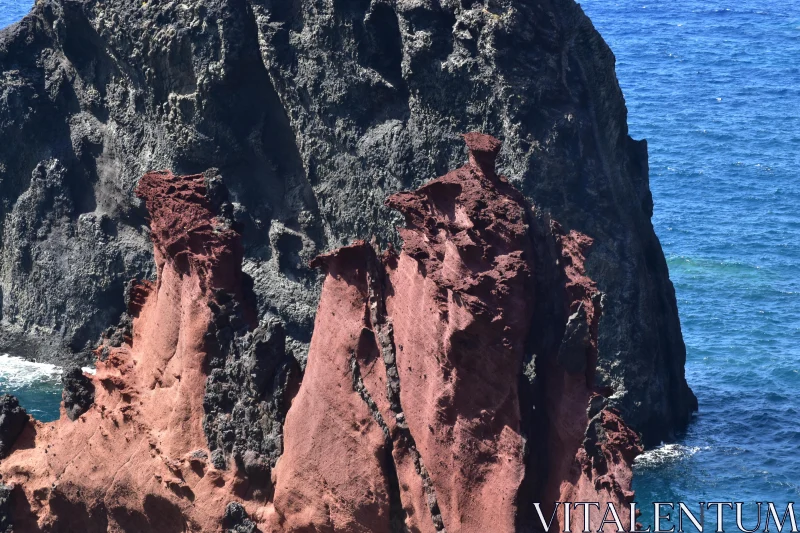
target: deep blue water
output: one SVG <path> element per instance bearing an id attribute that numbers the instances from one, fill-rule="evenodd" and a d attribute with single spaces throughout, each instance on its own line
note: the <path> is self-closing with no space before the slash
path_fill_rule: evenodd
<path id="1" fill-rule="evenodd" d="M 587 0 L 582 5 L 617 56 L 617 73 L 627 101 L 631 135 L 649 140 L 651 183 L 655 204 L 654 224 L 665 251 L 677 293 L 684 336 L 688 350 L 687 379 L 699 398 L 701 411 L 680 442 L 648 452 L 637 464 L 635 484 L 638 502 L 669 501 L 794 501 L 800 494 L 800 401 L 796 395 L 800 384 L 800 224 L 800 38 L 800 0 L 780 2 L 741 0 L 735 2 L 682 0 L 656 2 Z M 57 401 L 53 376 L 43 376 L 33 385 L 16 389 L 25 405 L 52 419 Z M 22 17 L 31 3 L 0 0 L 0 27 Z M 753 506 L 746 508 L 745 518 L 756 520 Z M 0 377 L 0 390 L 11 388 L 7 378 Z M 644 522 L 650 522 L 649 509 L 645 509 Z"/>
<path id="2" fill-rule="evenodd" d="M 21 19 L 30 10 L 34 3 L 32 0 L 0 0 L 0 29 L 1 29 Z"/>
<path id="3" fill-rule="evenodd" d="M 646 454 L 636 471 L 635 484 L 638 502 L 667 501 L 794 501 L 800 493 L 800 276 L 800 0 L 695 1 L 586 0 L 582 6 L 617 56 L 617 76 L 627 100 L 631 136 L 648 139 L 652 188 L 655 204 L 654 226 L 663 246 L 676 290 L 687 351 L 687 379 L 699 398 L 700 412 L 679 445 Z M 756 525 L 755 505 L 745 506 L 745 527 Z"/>

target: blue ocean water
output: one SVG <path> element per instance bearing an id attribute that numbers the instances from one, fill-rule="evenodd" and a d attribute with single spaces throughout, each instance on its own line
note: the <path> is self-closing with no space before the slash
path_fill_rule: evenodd
<path id="1" fill-rule="evenodd" d="M 0 0 L 0 29 L 1 29 L 19 20 L 29 12 L 34 3 L 33 0 Z"/>
<path id="2" fill-rule="evenodd" d="M 586 0 L 581 4 L 616 55 L 618 77 L 627 101 L 631 136 L 648 139 L 652 189 L 655 205 L 654 225 L 662 243 L 676 290 L 687 353 L 686 377 L 699 399 L 700 412 L 680 443 L 647 453 L 638 464 L 634 483 L 638 502 L 759 501 L 789 502 L 800 496 L 800 276 L 800 0 L 665 0 L 654 2 L 639 0 Z M 757 516 L 754 504 L 745 507 L 745 527 L 754 527 Z"/>
<path id="3" fill-rule="evenodd" d="M 661 2 L 586 0 L 581 4 L 617 56 L 617 73 L 627 101 L 631 135 L 649 140 L 651 183 L 655 204 L 654 224 L 665 251 L 677 293 L 684 336 L 688 350 L 687 379 L 699 398 L 701 412 L 679 442 L 648 451 L 637 463 L 634 482 L 638 502 L 767 501 L 786 503 L 800 496 L 800 401 L 797 396 L 800 375 L 800 178 L 800 0 L 772 1 L 671 0 Z M 8 366 L 0 359 L 0 389 L 19 393 L 24 404 L 46 420 L 56 415 L 58 391 L 52 376 L 25 383 L 10 381 L 3 373 Z M 32 2 L 0 0 L 0 27 L 22 17 Z M 755 506 L 745 507 L 745 525 L 755 526 Z M 650 510 L 644 507 L 643 522 L 652 522 Z"/>
<path id="4" fill-rule="evenodd" d="M 52 364 L 34 363 L 6 354 L 0 354 L 0 394 L 7 393 L 14 394 L 26 411 L 37 419 L 43 421 L 50 421 L 58 418 L 61 398 L 61 368 Z"/>

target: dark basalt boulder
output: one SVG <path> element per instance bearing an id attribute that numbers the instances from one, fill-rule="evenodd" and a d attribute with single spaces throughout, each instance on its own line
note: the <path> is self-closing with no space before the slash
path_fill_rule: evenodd
<path id="1" fill-rule="evenodd" d="M 256 533 L 259 531 L 255 524 L 249 518 L 243 506 L 236 502 L 231 502 L 226 509 L 224 519 L 224 525 L 227 529 L 227 533 Z"/>
<path id="2" fill-rule="evenodd" d="M 0 459 L 6 457 L 10 452 L 17 439 L 22 432 L 28 421 L 28 416 L 26 412 L 19 404 L 18 399 L 14 396 L 5 394 L 0 396 Z"/>
<path id="3" fill-rule="evenodd" d="M 74 421 L 89 409 L 94 402 L 95 392 L 95 387 L 89 378 L 85 376 L 80 366 L 73 364 L 64 369 L 62 375 L 62 383 L 63 385 L 62 398 L 67 415 L 70 420 Z"/>

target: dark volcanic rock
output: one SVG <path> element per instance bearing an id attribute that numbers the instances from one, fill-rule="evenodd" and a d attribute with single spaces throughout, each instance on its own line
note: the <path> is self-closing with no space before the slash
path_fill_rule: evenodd
<path id="1" fill-rule="evenodd" d="M 215 339 L 218 352 L 211 355 L 209 366 L 210 370 L 203 403 L 206 414 L 203 425 L 214 462 L 220 468 L 227 467 L 227 458 L 233 458 L 255 484 L 263 485 L 269 481 L 271 471 L 283 451 L 282 425 L 291 399 L 301 379 L 301 371 L 298 363 L 285 349 L 285 334 L 279 321 L 273 320 L 249 332 L 238 302 L 222 294 L 217 297 L 220 304 L 211 305 L 215 320 L 210 335 Z"/>
<path id="2" fill-rule="evenodd" d="M 10 504 L 12 489 L 0 483 L 0 533 L 13 533 Z"/>
<path id="3" fill-rule="evenodd" d="M 226 509 L 224 519 L 224 524 L 228 533 L 256 533 L 259 531 L 255 524 L 249 519 L 245 509 L 242 505 L 236 502 L 231 502 Z"/>
<path id="4" fill-rule="evenodd" d="M 558 353 L 558 362 L 562 366 L 571 374 L 578 374 L 585 371 L 587 350 L 589 349 L 590 339 L 589 327 L 584 307 L 581 303 L 577 310 L 568 319 Z"/>
<path id="5" fill-rule="evenodd" d="M 557 219 L 567 231 L 578 231 L 595 241 L 585 267 L 606 299 L 598 335 L 596 386 L 615 389 L 609 403 L 652 442 L 683 426 L 697 403 L 683 378 L 684 352 L 674 293 L 660 245 L 652 229 L 646 143 L 629 138 L 624 101 L 615 76 L 613 55 L 574 0 L 411 1 L 299 0 L 164 1 L 41 0 L 25 20 L 0 33 L 0 218 L 4 221 L 0 260 L 1 340 L 50 356 L 53 339 L 72 350 L 88 348 L 123 312 L 126 280 L 151 277 L 152 267 L 142 209 L 132 192 L 141 174 L 160 167 L 187 174 L 218 166 L 230 188 L 231 216 L 245 227 L 245 272 L 251 276 L 260 314 L 280 317 L 285 326 L 287 348 L 303 365 L 319 293 L 319 276 L 306 266 L 316 254 L 374 233 L 381 242 L 396 242 L 399 217 L 382 204 L 385 197 L 460 165 L 466 153 L 458 134 L 477 129 L 504 140 L 500 168 L 538 209 L 536 216 Z"/>
<path id="6" fill-rule="evenodd" d="M 62 399 L 68 418 L 73 421 L 89 409 L 94 401 L 95 393 L 95 388 L 91 380 L 85 376 L 80 366 L 73 364 L 64 369 L 62 375 L 62 382 L 63 386 Z"/>
<path id="7" fill-rule="evenodd" d="M 91 381 L 96 402 L 74 425 L 64 420 L 27 425 L 17 451 L 0 462 L 0 480 L 14 487 L 13 522 L 20 531 L 205 531 L 295 533 L 299 531 L 521 533 L 539 531 L 532 502 L 614 502 L 623 523 L 629 522 L 633 460 L 642 450 L 638 436 L 609 404 L 613 390 L 595 385 L 599 326 L 605 299 L 585 267 L 593 239 L 533 213 L 525 198 L 493 166 L 501 142 L 475 131 L 464 136 L 470 153 L 467 164 L 414 190 L 392 194 L 385 203 L 405 216 L 400 252 L 359 241 L 313 260 L 326 273 L 305 372 L 287 349 L 282 324 L 273 318 L 257 326 L 252 280 L 241 272 L 243 246 L 215 172 L 178 177 L 167 171 L 146 173 L 136 190 L 149 211 L 157 280 L 130 285 L 128 310 L 133 328 L 88 377 L 73 368 L 67 372 L 67 407 L 80 400 Z M 588 521 L 593 530 L 602 525 L 598 514 Z"/>
<path id="8" fill-rule="evenodd" d="M 16 397 L 4 394 L 0 396 L 0 459 L 4 458 L 10 451 L 28 421 L 28 416 L 24 409 L 20 406 Z"/>

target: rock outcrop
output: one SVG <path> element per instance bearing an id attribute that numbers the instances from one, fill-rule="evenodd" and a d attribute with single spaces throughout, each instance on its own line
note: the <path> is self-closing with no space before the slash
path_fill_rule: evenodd
<path id="1" fill-rule="evenodd" d="M 13 533 L 13 530 L 11 518 L 10 501 L 11 491 L 10 487 L 0 484 L 0 533 Z"/>
<path id="2" fill-rule="evenodd" d="M 95 392 L 94 385 L 90 379 L 84 375 L 83 371 L 80 366 L 74 364 L 65 368 L 62 372 L 62 383 L 63 387 L 62 396 L 62 401 L 68 418 L 74 421 L 90 407 L 94 400 Z"/>
<path id="3" fill-rule="evenodd" d="M 536 215 L 523 196 L 494 167 L 501 143 L 488 135 L 466 134 L 469 163 L 413 191 L 394 194 L 385 202 L 405 217 L 400 252 L 359 241 L 313 260 L 326 273 L 305 372 L 288 353 L 281 327 L 272 320 L 258 321 L 251 283 L 242 271 L 243 251 L 239 229 L 217 172 L 177 177 L 166 171 L 146 174 L 136 190 L 149 210 L 157 277 L 131 286 L 128 310 L 133 329 L 120 347 L 98 347 L 97 374 L 73 379 L 94 386 L 94 402 L 80 402 L 84 411 L 76 417 L 65 399 L 60 420 L 47 424 L 27 420 L 10 456 L 0 464 L 0 479 L 7 487 L 6 519 L 22 531 L 80 531 L 391 532 L 530 532 L 542 530 L 532 503 L 543 502 L 546 514 L 556 501 L 614 502 L 624 523 L 628 523 L 632 461 L 642 449 L 638 437 L 611 403 L 613 390 L 596 386 L 598 331 L 605 298 L 584 267 L 592 240 Z M 600 515 L 590 521 L 596 530 Z"/>
<path id="4" fill-rule="evenodd" d="M 213 175 L 176 176 L 163 172 L 144 175 L 137 190 L 149 209 L 157 279 L 132 285 L 129 310 L 133 325 L 130 341 L 116 348 L 98 349 L 97 375 L 80 377 L 94 388 L 94 402 L 73 421 L 65 396 L 61 418 L 52 424 L 29 423 L 18 438 L 16 452 L 0 464 L 3 482 L 13 486 L 11 505 L 14 527 L 21 531 L 185 531 L 218 531 L 233 490 L 237 473 L 224 465 L 218 470 L 213 468 L 203 426 L 205 393 L 213 336 L 209 335 L 219 294 L 229 294 L 243 302 L 242 248 L 239 235 L 208 196 Z"/>
<path id="5" fill-rule="evenodd" d="M 20 405 L 16 397 L 5 394 L 0 396 L 0 459 L 4 458 L 9 452 L 27 423 L 29 418 L 26 412 Z"/>
<path id="6" fill-rule="evenodd" d="M 154 279 L 155 271 L 142 207 L 132 193 L 140 176 L 152 168 L 171 168 L 187 175 L 218 166 L 231 190 L 231 218 L 244 227 L 244 270 L 251 278 L 259 316 L 279 319 L 288 351 L 304 366 L 322 281 L 307 262 L 320 253 L 374 234 L 379 242 L 399 244 L 396 214 L 383 204 L 385 198 L 459 165 L 465 156 L 459 133 L 479 129 L 504 140 L 507 149 L 500 155 L 500 166 L 537 210 L 535 217 L 558 220 L 566 236 L 583 235 L 594 243 L 584 269 L 607 299 L 597 326 L 594 387 L 614 389 L 607 402 L 650 442 L 667 438 L 686 423 L 696 402 L 683 377 L 684 352 L 674 295 L 661 249 L 652 229 L 646 145 L 628 137 L 624 101 L 614 74 L 614 57 L 574 0 L 411 1 L 407 0 L 224 0 L 169 2 L 162 0 L 39 0 L 28 18 L 0 33 L 0 216 L 0 348 L 51 359 L 66 351 L 87 352 L 124 311 L 129 279 Z M 577 365 L 586 334 L 580 312 L 560 357 Z"/>

